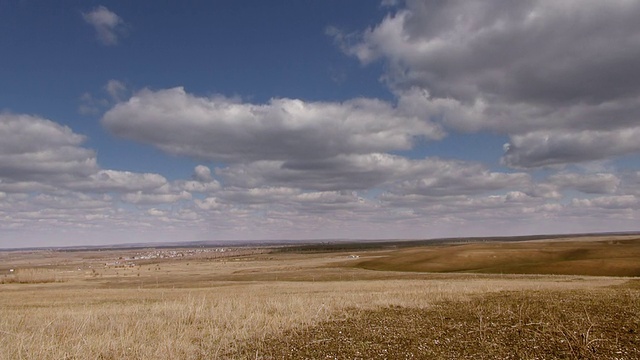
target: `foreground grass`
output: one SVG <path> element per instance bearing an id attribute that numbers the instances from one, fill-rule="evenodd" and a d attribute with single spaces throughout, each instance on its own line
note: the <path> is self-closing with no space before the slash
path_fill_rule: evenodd
<path id="1" fill-rule="evenodd" d="M 277 282 L 221 283 L 209 288 L 183 289 L 84 289 L 67 283 L 34 285 L 5 285 L 0 293 L 0 343 L 9 345 L 0 347 L 0 359 L 198 359 L 255 357 L 255 353 L 247 354 L 243 345 L 289 331 L 307 329 L 344 314 L 347 309 L 374 310 L 391 306 L 413 309 L 428 308 L 432 305 L 463 300 L 470 296 L 500 291 L 550 290 L 590 288 L 620 282 L 612 279 L 596 279 L 594 284 L 585 280 L 566 278 L 503 279 L 461 276 L 457 278 L 414 280 L 370 280 L 311 282 Z"/>
<path id="2" fill-rule="evenodd" d="M 331 320 L 303 330 L 297 330 L 255 341 L 244 350 L 244 356 L 250 358 L 252 354 L 261 359 L 483 359 L 640 359 L 640 292 L 636 289 L 600 289 L 595 291 L 574 290 L 570 291 L 511 291 L 478 295 L 464 300 L 440 302 L 424 309 L 405 307 L 388 307 L 370 310 L 352 309 L 346 318 Z"/>

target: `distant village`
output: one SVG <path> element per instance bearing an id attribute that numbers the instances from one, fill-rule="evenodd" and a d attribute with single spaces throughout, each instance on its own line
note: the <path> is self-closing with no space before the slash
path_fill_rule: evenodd
<path id="1" fill-rule="evenodd" d="M 197 248 L 195 249 L 149 249 L 145 251 L 138 252 L 130 256 L 121 256 L 114 260 L 105 263 L 105 267 L 117 266 L 124 267 L 131 267 L 136 266 L 136 262 L 147 262 L 151 260 L 161 259 L 200 258 L 219 258 L 229 256 L 245 255 L 259 253 L 263 252 L 263 250 L 242 248 Z"/>

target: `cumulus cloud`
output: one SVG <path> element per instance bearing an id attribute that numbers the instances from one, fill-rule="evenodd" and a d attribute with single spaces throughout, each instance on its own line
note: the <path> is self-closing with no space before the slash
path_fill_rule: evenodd
<path id="1" fill-rule="evenodd" d="M 505 153 L 501 161 L 506 165 L 515 168 L 532 168 L 606 159 L 616 155 L 621 155 L 640 151 L 640 127 L 610 131 L 538 131 L 525 134 L 512 136 L 509 143 L 505 145 Z"/>
<path id="2" fill-rule="evenodd" d="M 0 178 L 6 181 L 53 181 L 76 177 L 87 176 L 98 170 L 95 152 L 91 150 L 81 147 L 86 137 L 75 133 L 69 128 L 46 119 L 34 116 L 5 113 L 0 115 L 0 136 L 3 140 L 0 144 Z"/>
<path id="3" fill-rule="evenodd" d="M 597 102 L 618 98 L 622 95 L 638 94 L 639 86 L 637 82 L 629 79 L 629 74 L 637 74 L 638 43 L 640 4 L 623 0 L 602 2 L 566 0 L 550 2 L 542 1 L 509 2 L 499 1 L 463 1 L 429 2 L 409 0 L 406 8 L 388 16 L 379 25 L 364 32 L 362 42 L 352 46 L 349 50 L 363 62 L 383 58 L 389 61 L 392 68 L 387 80 L 400 87 L 422 86 L 429 89 L 433 96 L 472 100 L 479 94 L 505 96 L 515 101 L 551 103 L 589 100 Z"/>
<path id="4" fill-rule="evenodd" d="M 183 180 L 177 180 L 172 183 L 176 188 L 192 193 L 211 193 L 215 192 L 221 188 L 220 183 L 214 180 L 207 182 Z"/>
<path id="5" fill-rule="evenodd" d="M 227 203 L 244 205 L 251 204 L 283 204 L 288 202 L 295 196 L 300 195 L 300 190 L 292 188 L 267 186 L 267 187 L 246 189 L 238 188 L 228 188 L 218 194 L 219 198 Z"/>
<path id="6" fill-rule="evenodd" d="M 388 70 L 383 78 L 401 98 L 406 91 L 417 88 L 427 91 L 434 106 L 439 105 L 442 110 L 441 122 L 452 129 L 471 132 L 487 130 L 511 135 L 511 143 L 503 160 L 506 165 L 518 168 L 531 168 L 603 159 L 636 152 L 640 149 L 626 141 L 630 135 L 637 135 L 640 112 L 640 85 L 638 81 L 640 54 L 640 3 L 622 0 L 602 1 L 561 0 L 552 2 L 540 0 L 514 2 L 496 1 L 461 1 L 429 2 L 409 0 L 404 7 L 388 15 L 381 23 L 362 32 L 358 41 L 335 30 L 331 32 L 347 53 L 358 58 L 364 64 L 379 60 L 386 62 Z M 592 138 L 598 146 L 586 146 Z"/>
<path id="7" fill-rule="evenodd" d="M 192 199 L 192 195 L 186 191 L 182 191 L 177 193 L 173 192 L 165 193 L 146 193 L 142 191 L 135 191 L 137 192 L 127 193 L 120 198 L 125 202 L 135 204 L 145 205 L 168 204 L 174 203 L 183 200 L 188 200 Z"/>
<path id="8" fill-rule="evenodd" d="M 124 33 L 125 28 L 125 24 L 120 16 L 101 5 L 91 11 L 86 13 L 82 13 L 83 19 L 89 24 L 93 26 L 97 33 L 98 39 L 105 45 L 116 45 L 118 42 L 118 37 Z"/>
<path id="9" fill-rule="evenodd" d="M 109 228 L 157 236 L 195 234 L 197 238 L 394 237 L 432 237 L 442 235 L 477 235 L 500 232 L 602 231 L 636 229 L 640 208 L 640 173 L 634 170 L 618 171 L 609 159 L 640 152 L 640 76 L 640 3 L 626 0 L 429 1 L 382 1 L 382 9 L 390 13 L 374 27 L 347 34 L 332 26 L 325 29 L 343 51 L 365 64 L 384 62 L 382 81 L 389 86 L 394 101 L 364 98 L 327 102 L 282 98 L 256 103 L 220 96 L 202 96 L 189 93 L 181 87 L 131 93 L 124 82 L 112 78 L 102 87 L 100 96 L 82 95 L 80 113 L 96 115 L 108 109 L 100 123 L 114 135 L 203 162 L 181 178 L 170 180 L 158 174 L 100 168 L 95 152 L 85 146 L 86 137 L 50 120 L 30 115 L 0 114 L 0 231 L 34 229 L 45 235 L 56 229 L 76 229 L 109 233 Z M 448 132 L 490 132 L 508 140 L 501 161 L 509 170 L 493 164 L 418 155 L 412 151 L 423 142 L 443 140 Z M 102 6 L 82 15 L 95 28 L 103 45 L 116 45 L 126 25 L 119 16 Z M 602 168 L 587 167 L 597 160 Z"/>
<path id="10" fill-rule="evenodd" d="M 578 207 L 593 207 L 607 209 L 640 209 L 640 200 L 638 197 L 631 195 L 619 195 L 617 196 L 605 196 L 588 199 L 574 199 L 571 205 Z"/>
<path id="11" fill-rule="evenodd" d="M 395 192 L 410 193 L 428 193 L 435 196 L 455 194 L 471 194 L 510 188 L 527 188 L 531 185 L 529 175 L 522 173 L 507 173 L 491 172 L 478 163 L 474 163 L 436 158 L 419 159 L 413 160 L 401 156 L 381 153 L 344 155 L 318 161 L 294 162 L 261 161 L 218 169 L 216 173 L 229 185 L 247 188 L 253 188 L 268 184 L 298 188 L 310 191 L 362 190 L 380 187 L 392 187 Z"/>
<path id="12" fill-rule="evenodd" d="M 30 199 L 31 204 L 43 209 L 106 209 L 112 207 L 111 198 L 108 196 L 92 196 L 84 193 L 74 192 L 65 192 L 56 195 L 50 194 L 38 194 Z"/>
<path id="13" fill-rule="evenodd" d="M 0 115 L 0 137 L 4 139 L 0 144 L 0 190 L 10 192 L 53 192 L 61 189 L 94 193 L 150 191 L 168 186 L 167 179 L 158 174 L 101 169 L 98 164 L 95 151 L 81 146 L 86 140 L 85 136 L 73 132 L 70 128 L 40 117 L 5 113 Z"/>
<path id="14" fill-rule="evenodd" d="M 216 197 L 208 197 L 204 199 L 194 199 L 194 202 L 198 209 L 205 210 L 209 211 L 214 210 L 219 210 L 225 208 L 225 205 L 220 202 Z"/>
<path id="15" fill-rule="evenodd" d="M 148 173 L 136 173 L 127 171 L 105 170 L 101 170 L 89 176 L 64 185 L 66 187 L 78 190 L 98 192 L 124 192 L 147 191 L 162 187 L 168 184 L 167 179 L 158 174 Z"/>
<path id="16" fill-rule="evenodd" d="M 392 192 L 402 194 L 416 194 L 428 196 L 453 196 L 477 194 L 494 191 L 504 191 L 508 189 L 526 189 L 530 184 L 530 175 L 522 173 L 506 173 L 492 172 L 486 169 L 482 165 L 459 161 L 449 161 L 438 159 L 428 159 L 416 162 L 417 170 L 412 172 L 412 179 L 400 182 L 392 188 Z"/>
<path id="17" fill-rule="evenodd" d="M 202 182 L 209 182 L 213 181 L 213 177 L 211 175 L 211 170 L 207 167 L 203 165 L 197 165 L 194 170 L 194 173 L 192 177 L 197 181 Z"/>
<path id="18" fill-rule="evenodd" d="M 70 128 L 40 117 L 21 114 L 1 113 L 0 118 L 0 171 L 0 216 L 3 220 L 0 224 L 0 231 L 10 229 L 29 229 L 35 231 L 50 231 L 91 228 L 97 226 L 103 229 L 118 228 L 125 220 L 120 214 L 123 210 L 118 202 L 122 201 L 139 205 L 172 203 L 184 199 L 191 199 L 191 193 L 187 191 L 184 182 L 169 183 L 167 179 L 158 174 L 102 169 L 98 165 L 95 152 L 82 146 L 87 137 L 73 132 Z M 205 184 L 201 183 L 201 187 L 215 188 L 216 182 L 212 180 Z M 143 221 L 136 224 L 142 227 Z"/>
<path id="19" fill-rule="evenodd" d="M 341 103 L 309 102 L 293 99 L 273 99 L 265 104 L 242 103 L 223 97 L 204 98 L 186 93 L 182 87 L 157 91 L 145 90 L 138 93 L 126 102 L 118 104 L 104 115 L 102 122 L 105 127 L 117 135 L 155 146 L 171 154 L 188 156 L 211 160 L 241 162 L 260 160 L 321 159 L 343 154 L 410 149 L 416 136 L 435 140 L 443 136 L 441 129 L 421 114 L 375 99 L 355 99 Z"/>
<path id="20" fill-rule="evenodd" d="M 267 184 L 311 190 L 329 191 L 336 190 L 354 190 L 371 188 L 381 185 L 395 176 L 400 176 L 399 172 L 404 167 L 410 166 L 404 158 L 387 154 L 374 153 L 372 154 L 350 155 L 342 155 L 327 159 L 312 161 L 260 161 L 243 164 L 233 165 L 215 170 L 216 174 L 220 176 L 226 184 L 239 187 L 250 188 L 259 187 Z"/>
<path id="21" fill-rule="evenodd" d="M 200 194 L 214 193 L 222 188 L 221 184 L 212 176 L 211 171 L 207 166 L 202 165 L 198 165 L 194 168 L 194 172 L 192 176 L 192 180 L 177 180 L 172 183 L 172 187 L 176 190 L 181 191 L 186 191 L 190 193 L 202 193 Z"/>
<path id="22" fill-rule="evenodd" d="M 548 181 L 561 189 L 574 189 L 589 194 L 611 194 L 616 192 L 621 184 L 621 180 L 616 175 L 604 173 L 589 174 L 563 173 L 560 173 L 549 176 Z"/>

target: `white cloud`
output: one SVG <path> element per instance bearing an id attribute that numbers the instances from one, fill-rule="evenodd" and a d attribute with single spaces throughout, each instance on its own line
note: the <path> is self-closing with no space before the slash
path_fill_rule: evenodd
<path id="1" fill-rule="evenodd" d="M 300 194 L 300 190 L 292 188 L 282 187 L 274 187 L 270 187 L 252 188 L 248 189 L 236 188 L 229 188 L 218 193 L 218 197 L 219 199 L 231 204 L 243 205 L 252 204 L 269 204 L 280 205 L 285 204 L 291 200 L 296 195 Z"/>
<path id="2" fill-rule="evenodd" d="M 640 200 L 636 196 L 630 195 L 619 195 L 617 196 L 607 196 L 599 197 L 588 199 L 574 199 L 571 205 L 578 207 L 593 207 L 607 209 L 631 209 L 640 210 Z"/>
<path id="3" fill-rule="evenodd" d="M 574 189 L 589 194 L 611 194 L 616 192 L 621 184 L 621 180 L 616 175 L 604 173 L 590 174 L 564 173 L 560 173 L 549 176 L 548 180 L 549 182 L 561 189 Z"/>
<path id="4" fill-rule="evenodd" d="M 138 191 L 136 192 L 124 194 L 121 198 L 124 202 L 135 204 L 145 205 L 156 204 L 168 204 L 177 202 L 183 200 L 192 200 L 192 195 L 185 191 L 178 192 L 160 193 L 146 193 L 142 191 Z"/>
<path id="5" fill-rule="evenodd" d="M 204 199 L 194 199 L 194 202 L 197 207 L 202 210 L 208 210 L 206 211 L 215 210 L 219 210 L 225 208 L 225 205 L 221 203 L 220 202 L 217 198 L 213 197 L 208 197 Z"/>
<path id="6" fill-rule="evenodd" d="M 621 155 L 640 151 L 640 127 L 609 131 L 538 131 L 525 134 L 511 136 L 510 143 L 505 145 L 505 153 L 501 161 L 506 165 L 515 168 L 531 168 L 566 164 L 605 159 L 617 155 Z"/>
<path id="7" fill-rule="evenodd" d="M 33 196 L 30 200 L 30 204 L 36 206 L 41 209 L 106 209 L 112 206 L 111 198 L 108 196 L 92 196 L 87 194 L 75 192 L 64 192 L 56 195 L 46 194 L 40 194 Z"/>
<path id="8" fill-rule="evenodd" d="M 125 25 L 123 20 L 115 13 L 101 5 L 87 13 L 82 13 L 83 19 L 89 24 L 93 26 L 97 33 L 98 39 L 105 45 L 116 45 L 118 42 L 118 37 L 124 33 Z"/>
<path id="9" fill-rule="evenodd" d="M 34 116 L 10 114 L 0 114 L 0 137 L 5 140 L 0 143 L 0 190 L 8 192 L 37 192 L 52 193 L 58 190 L 69 190 L 93 193 L 149 191 L 168 186 L 168 181 L 162 176 L 157 174 L 101 169 L 98 164 L 95 151 L 81 146 L 87 138 L 75 133 L 69 128 L 49 120 Z"/>
<path id="10" fill-rule="evenodd" d="M 640 59 L 640 3 L 626 0 L 603 1 L 578 1 L 574 0 L 510 2 L 498 1 L 462 1 L 428 2 L 409 0 L 404 7 L 389 15 L 377 25 L 362 32 L 359 41 L 334 29 L 329 33 L 335 37 L 346 53 L 356 57 L 364 64 L 381 59 L 387 64 L 386 82 L 401 98 L 405 92 L 420 88 L 429 94 L 427 108 L 439 109 L 442 124 L 459 131 L 475 132 L 485 130 L 511 135 L 511 144 L 503 162 L 516 168 L 530 168 L 612 158 L 617 156 L 639 152 L 640 148 L 629 139 L 636 138 L 640 129 L 637 120 L 640 116 L 640 88 L 638 63 Z"/>
<path id="11" fill-rule="evenodd" d="M 416 136 L 434 139 L 442 138 L 443 132 L 422 114 L 378 100 L 368 99 L 355 99 L 340 103 L 307 102 L 293 99 L 274 99 L 266 104 L 241 103 L 224 97 L 205 98 L 187 94 L 182 87 L 157 91 L 144 90 L 138 93 L 126 102 L 118 104 L 104 115 L 102 122 L 105 127 L 117 135 L 155 146 L 171 154 L 213 160 L 236 162 L 267 160 L 323 159 L 342 154 L 347 154 L 410 149 Z"/>
<path id="12" fill-rule="evenodd" d="M 437 98 L 473 99 L 479 94 L 505 96 L 527 102 L 565 102 L 574 99 L 612 99 L 639 90 L 637 82 L 626 80 L 627 74 L 637 72 L 635 65 L 639 51 L 637 47 L 640 28 L 636 20 L 640 10 L 639 3 L 622 0 L 604 2 L 567 0 L 514 2 L 492 1 L 452 1 L 437 3 L 409 0 L 406 8 L 387 17 L 378 25 L 364 32 L 360 43 L 354 45 L 349 49 L 363 62 L 384 58 L 392 67 L 387 79 L 395 86 L 408 87 L 417 85 L 426 88 Z"/>
<path id="13" fill-rule="evenodd" d="M 167 216 L 168 214 L 168 212 L 166 211 L 154 208 L 150 208 L 152 209 L 147 210 L 147 214 L 148 214 L 152 216 Z"/>
<path id="14" fill-rule="evenodd" d="M 271 185 L 291 187 L 312 191 L 362 190 L 380 187 L 391 187 L 395 191 L 407 193 L 416 192 L 426 192 L 435 196 L 451 194 L 469 194 L 511 188 L 530 188 L 530 176 L 522 173 L 508 173 L 490 172 L 480 164 L 435 158 L 412 160 L 397 155 L 374 153 L 357 155 L 344 155 L 318 161 L 283 162 L 273 161 L 261 161 L 245 164 L 234 165 L 216 170 L 216 174 L 220 176 L 227 185 L 249 188 Z"/>
<path id="15" fill-rule="evenodd" d="M 177 180 L 172 183 L 173 188 L 186 191 L 190 193 L 202 193 L 200 194 L 214 193 L 222 188 L 221 184 L 212 176 L 211 171 L 207 166 L 201 165 L 197 165 L 194 169 L 192 177 L 193 180 Z"/>
<path id="16" fill-rule="evenodd" d="M 101 170 L 89 176 L 64 185 L 66 187 L 78 190 L 101 192 L 124 192 L 147 191 L 162 187 L 168 184 L 167 179 L 160 175 L 149 173 L 136 173 L 125 171 L 105 170 Z"/>
<path id="17" fill-rule="evenodd" d="M 423 161 L 416 161 L 417 171 L 412 172 L 412 179 L 403 181 L 392 187 L 393 193 L 410 194 L 417 194 L 436 197 L 441 196 L 468 195 L 496 191 L 504 191 L 510 189 L 527 189 L 531 183 L 530 175 L 522 173 L 508 173 L 490 172 L 479 164 L 457 161 L 449 161 L 438 159 L 427 159 Z"/>
<path id="18" fill-rule="evenodd" d="M 244 164 L 233 165 L 215 170 L 216 174 L 224 180 L 226 185 L 248 188 L 252 188 L 269 185 L 292 187 L 308 190 L 355 190 L 376 187 L 388 181 L 395 176 L 402 176 L 396 171 L 402 171 L 404 167 L 410 167 L 410 162 L 400 157 L 387 154 L 374 153 L 374 154 L 350 155 L 343 155 L 332 158 L 314 161 L 292 161 L 288 162 L 276 161 L 260 161 Z"/>
<path id="19" fill-rule="evenodd" d="M 195 167 L 193 176 L 194 180 L 198 181 L 199 182 L 209 182 L 213 181 L 213 179 L 211 175 L 211 170 L 207 167 L 203 165 L 199 165 Z"/>
<path id="20" fill-rule="evenodd" d="M 128 90 L 126 85 L 122 82 L 118 80 L 110 79 L 104 87 L 104 89 L 111 98 L 112 100 L 117 102 L 122 100 L 127 94 Z"/>
<path id="21" fill-rule="evenodd" d="M 20 115 L 5 113 L 0 115 L 0 136 L 3 140 L 0 144 L 0 177 L 4 182 L 25 181 L 48 182 L 60 181 L 77 177 L 87 176 L 98 170 L 95 152 L 79 146 L 85 141 L 85 137 L 75 133 L 69 128 L 39 117 L 27 115 Z"/>
<path id="22" fill-rule="evenodd" d="M 188 181 L 178 180 L 179 181 L 174 181 L 173 185 L 178 188 L 185 191 L 192 193 L 212 193 L 216 191 L 221 189 L 220 183 L 214 180 L 209 182 L 192 181 Z"/>
<path id="23" fill-rule="evenodd" d="M 189 173 L 170 180 L 159 174 L 103 169 L 99 164 L 95 151 L 86 147 L 86 137 L 45 117 L 0 113 L 0 237 L 10 232 L 63 239 L 68 235 L 81 239 L 103 233 L 104 242 L 217 238 L 424 237 L 569 231 L 580 232 L 636 229 L 640 211 L 640 173 L 634 170 L 617 171 L 613 158 L 640 152 L 640 81 L 640 22 L 640 2 L 575 0 L 507 2 L 495 0 L 430 2 L 410 0 L 382 2 L 389 14 L 380 23 L 359 33 L 345 33 L 332 26 L 326 29 L 344 51 L 366 64 L 383 61 L 383 77 L 396 101 L 365 98 L 328 102 L 282 98 L 256 103 L 219 96 L 199 96 L 178 88 L 132 92 L 122 80 L 110 79 L 99 91 L 101 95 L 82 94 L 79 112 L 93 116 L 107 110 L 100 122 L 113 134 L 204 163 Z M 415 144 L 443 139 L 447 132 L 489 132 L 509 139 L 501 164 L 532 173 L 501 169 L 499 165 L 434 157 L 416 158 Z M 121 17 L 102 6 L 83 15 L 105 45 L 116 45 L 126 26 Z"/>

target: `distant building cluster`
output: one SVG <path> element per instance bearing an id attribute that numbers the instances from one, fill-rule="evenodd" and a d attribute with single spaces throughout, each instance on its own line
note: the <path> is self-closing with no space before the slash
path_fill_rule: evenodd
<path id="1" fill-rule="evenodd" d="M 159 249 L 155 249 L 144 252 L 140 252 L 130 257 L 121 257 L 114 261 L 105 263 L 105 266 L 135 266 L 134 261 L 139 260 L 167 259 L 171 259 L 189 257 L 193 257 L 199 255 L 215 253 L 224 253 L 229 250 L 222 248 L 203 248 L 201 249 L 168 250 Z"/>
<path id="2" fill-rule="evenodd" d="M 204 248 L 202 249 L 197 249 L 175 250 L 155 250 L 144 253 L 138 253 L 128 260 L 134 260 L 139 259 L 143 260 L 148 259 L 155 259 L 176 258 L 192 256 L 209 253 L 215 252 L 216 253 L 224 253 L 226 248 Z"/>

